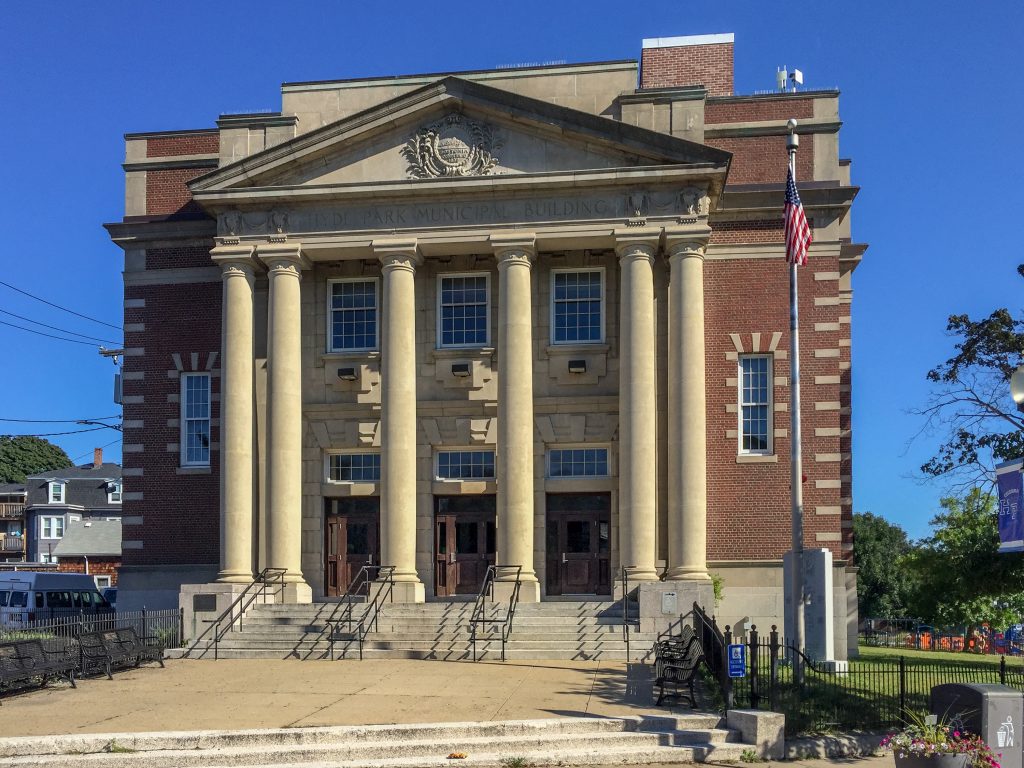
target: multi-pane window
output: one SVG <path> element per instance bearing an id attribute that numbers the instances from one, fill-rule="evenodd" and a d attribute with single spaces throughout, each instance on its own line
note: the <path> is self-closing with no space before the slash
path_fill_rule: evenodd
<path id="1" fill-rule="evenodd" d="M 359 351 L 377 349 L 378 312 L 378 293 L 376 280 L 345 280 L 330 282 L 330 351 Z"/>
<path id="2" fill-rule="evenodd" d="M 491 479 L 495 478 L 495 451 L 442 451 L 437 454 L 437 479 L 466 480 Z"/>
<path id="3" fill-rule="evenodd" d="M 553 343 L 589 343 L 602 341 L 604 333 L 603 326 L 603 271 L 599 270 L 581 271 L 553 271 L 552 276 L 552 326 L 551 339 Z"/>
<path id="4" fill-rule="evenodd" d="M 328 479 L 332 482 L 376 482 L 380 480 L 380 454 L 369 453 L 367 454 L 333 454 L 329 456 L 328 471 Z"/>
<path id="5" fill-rule="evenodd" d="M 552 478 L 603 477 L 608 476 L 608 448 L 579 448 L 577 449 L 553 449 L 548 451 L 548 476 Z"/>
<path id="6" fill-rule="evenodd" d="M 48 485 L 48 503 L 55 504 L 62 504 L 65 500 L 65 483 L 58 481 L 51 481 Z"/>
<path id="7" fill-rule="evenodd" d="M 181 412 L 181 425 L 182 435 L 181 458 L 182 466 L 206 466 L 210 464 L 210 432 L 211 422 L 210 399 L 210 374 L 189 374 L 182 375 Z"/>
<path id="8" fill-rule="evenodd" d="M 108 503 L 113 504 L 118 504 L 122 502 L 122 485 L 120 481 L 113 481 L 108 484 Z"/>
<path id="9" fill-rule="evenodd" d="M 44 516 L 40 518 L 40 538 L 57 539 L 63 538 L 65 521 L 63 517 L 50 517 Z"/>
<path id="10" fill-rule="evenodd" d="M 741 453 L 771 454 L 772 369 L 771 355 L 743 355 L 739 357 L 740 437 L 739 449 Z"/>
<path id="11" fill-rule="evenodd" d="M 438 339 L 440 347 L 461 347 L 484 346 L 488 345 L 488 329 L 489 279 L 487 274 L 441 276 L 439 288 L 439 313 Z"/>

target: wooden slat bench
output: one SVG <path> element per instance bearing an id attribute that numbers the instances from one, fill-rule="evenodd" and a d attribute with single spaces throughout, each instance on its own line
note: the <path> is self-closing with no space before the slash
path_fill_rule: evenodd
<path id="1" fill-rule="evenodd" d="M 81 656 L 81 671 L 83 675 L 102 669 L 111 680 L 113 668 L 120 665 L 132 665 L 137 667 L 144 661 L 158 661 L 163 668 L 163 643 L 156 637 L 140 637 L 133 627 L 123 627 L 97 632 L 81 634 L 78 639 Z"/>

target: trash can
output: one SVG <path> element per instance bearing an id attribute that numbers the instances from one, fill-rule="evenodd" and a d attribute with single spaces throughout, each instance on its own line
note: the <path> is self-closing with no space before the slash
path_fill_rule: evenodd
<path id="1" fill-rule="evenodd" d="M 1024 768 L 1022 749 L 1024 709 L 1024 693 L 1001 684 L 944 684 L 931 688 L 930 711 L 943 722 L 953 722 L 967 731 L 981 736 L 994 752 L 1001 753 L 1000 763 L 1003 768 Z"/>

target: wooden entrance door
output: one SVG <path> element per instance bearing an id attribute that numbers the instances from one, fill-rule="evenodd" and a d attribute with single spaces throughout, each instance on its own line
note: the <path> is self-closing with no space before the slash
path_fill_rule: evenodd
<path id="1" fill-rule="evenodd" d="M 496 504 L 494 495 L 435 496 L 435 595 L 439 597 L 477 593 L 482 585 L 488 566 L 495 563 Z"/>
<path id="2" fill-rule="evenodd" d="M 330 596 L 339 596 L 344 594 L 362 566 L 380 564 L 379 497 L 349 497 L 338 499 L 325 499 L 325 595 Z"/>
<path id="3" fill-rule="evenodd" d="M 546 569 L 547 591 L 548 595 L 581 594 L 610 594 L 611 588 L 609 564 L 610 548 L 610 498 L 608 494 L 548 494 L 547 499 L 546 538 Z"/>

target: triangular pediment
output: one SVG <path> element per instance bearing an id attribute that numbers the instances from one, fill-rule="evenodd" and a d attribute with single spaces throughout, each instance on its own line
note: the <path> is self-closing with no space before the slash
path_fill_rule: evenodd
<path id="1" fill-rule="evenodd" d="M 696 166 L 724 175 L 731 155 L 715 148 L 454 77 L 448 77 L 239 161 L 193 181 L 190 188 L 200 201 L 204 194 L 246 189 L 341 187 L 355 185 L 430 182 L 520 176 L 524 174 L 554 174 L 658 166 Z"/>

